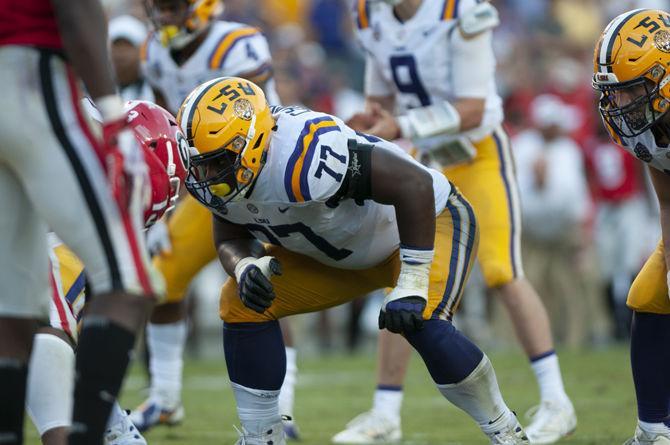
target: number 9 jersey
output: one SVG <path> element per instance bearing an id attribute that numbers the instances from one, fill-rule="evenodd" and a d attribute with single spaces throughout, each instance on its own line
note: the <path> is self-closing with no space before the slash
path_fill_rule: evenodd
<path id="1" fill-rule="evenodd" d="M 460 98 L 486 98 L 485 109 L 481 125 L 462 134 L 474 141 L 480 140 L 491 133 L 503 120 L 502 101 L 496 91 L 494 75 L 495 67 L 491 31 L 487 30 L 465 37 L 462 22 L 474 13 L 473 8 L 480 3 L 476 0 L 424 0 L 413 17 L 403 23 L 394 15 L 393 7 L 384 2 L 357 0 L 354 12 L 359 41 L 366 53 L 365 96 L 395 96 L 396 114 L 404 114 L 408 109 L 426 106 L 444 101 L 454 102 Z"/>

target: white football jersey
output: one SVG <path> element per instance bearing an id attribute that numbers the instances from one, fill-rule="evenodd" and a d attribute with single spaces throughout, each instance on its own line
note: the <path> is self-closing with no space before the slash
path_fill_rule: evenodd
<path id="1" fill-rule="evenodd" d="M 329 266 L 347 269 L 362 269 L 377 265 L 390 256 L 400 245 L 394 207 L 367 200 L 360 206 L 352 199 L 343 199 L 336 205 L 327 202 L 340 188 L 347 172 L 349 161 L 348 139 L 356 139 L 362 143 L 373 143 L 376 149 L 392 150 L 409 159 L 421 168 L 429 170 L 433 179 L 437 215 L 444 209 L 451 189 L 450 184 L 442 173 L 422 166 L 394 144 L 366 135 L 357 134 L 336 117 L 297 107 L 272 107 L 278 125 L 270 141 L 266 163 L 247 197 L 227 204 L 225 214 L 217 214 L 227 221 L 244 226 L 258 239 L 310 257 Z"/>
<path id="2" fill-rule="evenodd" d="M 395 15 L 392 6 L 380 1 L 358 0 L 354 16 L 358 31 L 358 39 L 366 53 L 366 69 L 365 90 L 366 96 L 395 96 L 396 114 L 403 114 L 410 108 L 426 106 L 441 101 L 453 102 L 460 98 L 486 98 L 485 111 L 480 127 L 464 132 L 473 142 L 488 136 L 503 120 L 502 101 L 497 93 L 495 83 L 495 59 L 492 46 L 492 31 L 486 31 L 474 37 L 467 39 L 462 36 L 458 26 L 459 17 L 477 4 L 478 0 L 424 0 L 414 16 L 405 22 L 401 22 Z"/>
<path id="3" fill-rule="evenodd" d="M 267 41 L 259 29 L 238 23 L 223 21 L 215 21 L 211 26 L 207 36 L 194 53 L 181 65 L 177 65 L 170 53 L 170 49 L 162 45 L 156 33 L 150 34 L 141 51 L 143 75 L 153 88 L 161 93 L 165 99 L 169 111 L 176 114 L 187 95 L 200 84 L 217 77 L 246 75 L 250 77 L 259 78 L 268 77 L 264 90 L 269 104 L 280 104 L 274 85 L 274 81 L 271 77 L 272 71 L 271 57 Z"/>

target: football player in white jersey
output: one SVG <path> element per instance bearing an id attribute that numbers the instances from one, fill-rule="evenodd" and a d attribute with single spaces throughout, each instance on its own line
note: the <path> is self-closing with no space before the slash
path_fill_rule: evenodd
<path id="1" fill-rule="evenodd" d="M 631 364 L 637 399 L 638 423 L 633 437 L 625 445 L 670 445 L 670 354 L 665 340 L 670 340 L 670 301 L 668 293 L 670 252 L 670 112 L 670 14 L 664 11 L 647 9 L 637 9 L 622 14 L 612 20 L 605 29 L 595 48 L 593 86 L 602 93 L 599 108 L 604 124 L 615 142 L 649 166 L 652 182 L 659 202 L 662 239 L 637 276 L 629 292 L 627 304 L 634 312 L 631 333 Z"/>
<path id="2" fill-rule="evenodd" d="M 226 361 L 242 427 L 238 445 L 285 444 L 277 398 L 285 370 L 285 355 L 278 320 L 284 316 L 327 309 L 379 288 L 392 287 L 379 314 L 379 326 L 404 335 L 421 355 L 440 392 L 477 422 L 492 444 L 528 444 L 524 431 L 501 397 L 491 363 L 486 355 L 454 328 L 450 320 L 456 309 L 475 254 L 478 235 L 473 210 L 441 172 L 424 167 L 396 146 L 373 136 L 357 134 L 336 117 L 297 107 L 269 107 L 259 86 L 239 78 L 220 78 L 201 85 L 187 97 L 177 118 L 190 143 L 200 153 L 193 156 L 185 187 L 214 214 L 214 242 L 221 263 L 230 277 L 223 287 L 220 302 Z"/>
<path id="3" fill-rule="evenodd" d="M 243 24 L 218 20 L 222 7 L 221 0 L 147 0 L 146 5 L 155 30 L 141 50 L 142 68 L 145 78 L 153 88 L 158 102 L 175 114 L 188 93 L 203 82 L 216 77 L 234 75 L 247 78 L 261 85 L 272 103 L 279 104 L 272 76 L 272 62 L 268 44 L 260 30 Z M 150 248 L 155 252 L 154 263 L 166 280 L 166 304 L 156 307 L 147 330 L 147 338 L 150 354 L 151 389 L 149 398 L 132 413 L 132 419 L 141 431 L 159 423 L 174 424 L 182 420 L 184 413 L 181 402 L 182 359 L 187 333 L 184 300 L 189 285 L 198 272 L 217 257 L 212 245 L 211 215 L 191 197 L 185 197 L 167 223 L 159 223 L 149 233 Z M 282 325 L 287 346 L 288 370 L 281 397 L 282 414 L 292 417 L 295 379 L 297 371 L 295 354 L 286 321 Z M 289 437 L 298 438 L 298 430 L 291 419 L 285 422 Z"/>
<path id="4" fill-rule="evenodd" d="M 490 3 L 473 0 L 358 0 L 354 9 L 359 40 L 366 53 L 365 91 L 368 111 L 357 115 L 350 122 L 355 129 L 391 140 L 398 138 L 410 139 L 422 154 L 443 166 L 445 174 L 473 205 L 481 230 L 478 258 L 487 287 L 496 291 L 511 318 L 518 338 L 529 360 L 539 385 L 541 398 L 539 406 L 526 430 L 533 443 L 553 443 L 574 430 L 577 424 L 574 409 L 564 389 L 546 310 L 532 286 L 524 276 L 520 251 L 521 223 L 518 192 L 509 140 L 501 125 L 503 118 L 502 102 L 495 88 L 495 59 L 492 46 L 492 30 L 498 23 L 497 11 Z M 410 347 L 402 337 L 382 331 L 379 338 L 378 379 L 372 410 L 358 416 L 333 438 L 334 443 L 378 443 L 401 437 L 400 414 L 403 393 L 402 387 L 411 351 Z"/>
<path id="5" fill-rule="evenodd" d="M 28 376 L 28 387 L 26 408 L 39 434 L 44 445 L 61 445 L 67 443 L 67 432 L 71 424 L 75 352 L 79 337 L 79 323 L 86 300 L 91 297 L 84 271 L 84 266 L 78 257 L 52 233 L 48 236 L 49 246 L 51 297 L 49 312 L 50 327 L 41 328 L 35 337 Z M 136 139 L 141 146 L 150 176 L 150 199 L 145 207 L 144 216 L 145 227 L 149 227 L 164 215 L 176 201 L 180 183 L 184 181 L 189 152 L 184 136 L 177 125 L 174 117 L 163 109 L 149 102 L 134 101 L 127 103 L 126 108 Z M 126 413 L 115 402 L 104 433 L 104 445 L 146 445 L 146 441 L 138 432 Z M 99 118 L 99 112 L 86 100 L 87 108 L 94 118 Z"/>

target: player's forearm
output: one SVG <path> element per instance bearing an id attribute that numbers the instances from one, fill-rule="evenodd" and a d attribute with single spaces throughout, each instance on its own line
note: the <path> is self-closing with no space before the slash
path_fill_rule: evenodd
<path id="1" fill-rule="evenodd" d="M 481 124 L 483 119 L 485 107 L 485 99 L 473 98 L 463 98 L 458 100 L 454 103 L 454 107 L 457 111 L 460 117 L 460 131 L 467 131 L 479 127 Z"/>
<path id="2" fill-rule="evenodd" d="M 264 246 L 257 240 L 251 236 L 246 228 L 242 226 L 228 222 L 214 215 L 213 220 L 213 241 L 220 261 L 224 269 L 229 276 L 235 276 L 235 268 L 238 262 L 243 259 L 251 256 L 259 258 L 266 254 Z"/>
<path id="3" fill-rule="evenodd" d="M 402 245 L 415 248 L 428 249 L 432 249 L 434 245 L 435 233 L 435 208 L 432 184 L 428 187 L 417 183 L 416 188 L 417 195 L 413 196 L 402 196 L 398 197 L 394 204 L 398 227 L 400 241 Z"/>
<path id="4" fill-rule="evenodd" d="M 112 67 L 107 44 L 107 26 L 103 10 L 98 0 L 52 0 L 53 5 L 63 43 L 68 59 L 84 83 L 90 96 L 95 99 L 113 94 L 117 92 L 112 73 Z"/>
<path id="5" fill-rule="evenodd" d="M 243 259 L 249 257 L 261 258 L 266 255 L 266 251 L 263 245 L 257 240 L 249 238 L 250 239 L 243 239 L 229 240 L 222 242 L 216 244 L 217 252 L 220 261 L 224 269 L 229 276 L 234 277 L 236 265 Z"/>
<path id="6" fill-rule="evenodd" d="M 372 151 L 371 191 L 372 199 L 379 203 L 393 205 L 395 209 L 401 244 L 415 248 L 433 249 L 435 234 L 435 206 L 432 174 L 419 166 L 392 153 L 381 149 Z"/>

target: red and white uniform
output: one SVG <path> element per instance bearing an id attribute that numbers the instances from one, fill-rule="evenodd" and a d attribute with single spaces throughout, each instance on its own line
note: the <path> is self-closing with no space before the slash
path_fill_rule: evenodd
<path id="1" fill-rule="evenodd" d="M 638 272 L 641 263 L 649 253 L 650 244 L 656 241 L 659 234 L 655 224 L 649 224 L 650 213 L 642 193 L 643 186 L 640 168 L 634 157 L 609 140 L 592 140 L 586 146 L 585 154 L 587 170 L 596 203 L 596 212 L 594 234 L 602 274 L 608 281 L 623 276 L 627 280 Z M 638 153 L 644 158 L 645 154 L 639 148 Z M 645 227 L 644 231 L 636 230 Z"/>
<path id="2" fill-rule="evenodd" d="M 50 325 L 65 332 L 76 345 L 78 338 L 78 325 L 86 299 L 86 276 L 84 266 L 77 256 L 53 233 L 48 234 L 51 295 L 49 310 Z M 161 151 L 161 147 L 156 147 L 152 150 L 148 145 L 143 145 L 143 153 L 149 168 L 150 188 L 146 194 L 152 198 L 146 203 L 144 220 L 147 227 L 162 217 L 174 202 L 176 190 L 170 186 L 174 183 L 173 179 L 183 180 L 185 172 L 183 167 L 170 168 L 174 161 L 182 163 L 182 160 L 174 159 L 178 153 L 178 148 L 174 147 L 166 152 Z M 166 158 L 165 153 L 171 153 Z M 152 140 L 158 139 L 153 136 Z"/>
<path id="3" fill-rule="evenodd" d="M 33 46 L 41 48 L 62 49 L 62 45 L 52 5 L 50 0 L 0 0 L 0 46 L 9 45 Z"/>
<path id="4" fill-rule="evenodd" d="M 50 0 L 3 1 L 0 23 L 0 84 L 3 88 L 3 106 L 0 111 L 0 198 L 3 207 L 0 213 L 0 280 L 4 289 L 0 302 L 0 315 L 40 318 L 48 310 L 49 292 L 46 231 L 48 226 L 73 250 L 86 266 L 89 283 L 94 293 L 127 292 L 138 294 L 153 294 L 161 289 L 162 281 L 157 273 L 153 273 L 141 234 L 142 215 L 128 215 L 117 203 L 108 182 L 98 126 L 91 123 L 81 109 L 79 80 L 57 50 L 61 45 Z"/>

